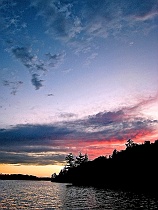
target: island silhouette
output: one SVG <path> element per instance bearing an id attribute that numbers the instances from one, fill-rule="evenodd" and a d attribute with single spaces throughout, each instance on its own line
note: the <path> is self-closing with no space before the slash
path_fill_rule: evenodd
<path id="1" fill-rule="evenodd" d="M 32 175 L 17 174 L 0 174 L 0 180 L 30 180 L 45 181 L 49 181 L 52 179 L 49 177 L 39 177 Z"/>
<path id="2" fill-rule="evenodd" d="M 79 156 L 75 160 L 72 153 L 68 154 L 66 157 L 67 165 L 62 169 L 58 175 L 52 173 L 51 181 L 54 182 L 71 183 L 75 185 L 90 186 L 109 188 L 113 189 L 130 190 L 145 192 L 153 192 L 158 194 L 158 140 L 151 144 L 149 140 L 141 144 L 134 143 L 130 138 L 127 141 L 125 150 L 117 151 L 116 148 L 109 157 L 101 156 L 91 161 L 88 160 L 87 154 L 83 155 L 80 152 Z"/>

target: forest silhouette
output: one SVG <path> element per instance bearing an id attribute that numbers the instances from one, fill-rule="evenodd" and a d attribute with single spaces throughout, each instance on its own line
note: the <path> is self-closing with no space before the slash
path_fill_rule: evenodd
<path id="1" fill-rule="evenodd" d="M 77 164 L 73 157 L 72 153 L 66 156 L 67 164 L 60 172 L 58 175 L 54 174 L 52 176 L 51 181 L 54 182 L 71 183 L 75 185 L 90 186 L 101 187 L 115 189 L 134 190 L 146 192 L 153 192 L 158 194 L 158 169 L 157 171 L 158 163 L 158 139 L 154 143 L 150 143 L 150 141 L 146 141 L 142 144 L 138 144 L 134 143 L 131 139 L 127 139 L 126 148 L 125 150 L 118 151 L 115 149 L 110 157 L 101 156 L 91 161 L 88 160 L 88 156 L 86 157 L 80 153 Z"/>

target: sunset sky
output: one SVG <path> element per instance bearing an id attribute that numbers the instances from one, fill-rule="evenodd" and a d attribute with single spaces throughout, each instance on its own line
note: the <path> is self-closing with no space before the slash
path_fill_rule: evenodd
<path id="1" fill-rule="evenodd" d="M 0 173 L 20 173 L 41 176 L 50 176 L 54 172 L 58 173 L 65 163 L 65 156 L 70 152 L 77 156 L 79 152 L 88 154 L 90 161 L 101 155 L 110 155 L 114 149 L 120 150 L 125 148 L 125 143 L 130 137 L 136 144 L 149 140 L 153 143 L 158 137 L 158 0 L 54 0 L 0 0 Z"/>

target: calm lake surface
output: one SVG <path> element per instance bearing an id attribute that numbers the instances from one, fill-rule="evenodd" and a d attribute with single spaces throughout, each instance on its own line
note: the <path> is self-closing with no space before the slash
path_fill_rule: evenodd
<path id="1" fill-rule="evenodd" d="M 109 209 L 113 210 L 136 209 L 158 209 L 158 199 L 141 194 L 138 194 L 130 192 L 116 191 L 103 189 L 99 189 L 92 187 L 80 187 L 72 186 L 68 184 L 57 183 L 53 183 L 48 181 L 22 181 L 12 180 L 14 181 L 6 180 L 0 180 L 0 210 L 6 209 L 17 210 L 29 209 L 38 210 L 57 210 L 59 209 L 68 210 L 96 209 L 102 209 L 104 210 Z"/>

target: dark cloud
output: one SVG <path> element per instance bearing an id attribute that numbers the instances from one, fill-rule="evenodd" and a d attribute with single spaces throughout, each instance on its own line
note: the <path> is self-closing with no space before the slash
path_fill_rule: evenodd
<path id="1" fill-rule="evenodd" d="M 74 114 L 68 113 L 64 113 L 60 116 L 66 119 L 64 121 L 52 124 L 36 125 L 30 124 L 13 126 L 8 129 L 0 129 L 0 150 L 2 155 L 0 157 L 0 162 L 11 163 L 34 163 L 37 161 L 38 164 L 50 164 L 50 161 L 61 161 L 60 157 L 73 150 L 84 149 L 86 144 L 86 148 L 90 150 L 91 144 L 96 141 L 98 142 L 97 149 L 102 142 L 112 143 L 125 141 L 130 138 L 137 141 L 148 137 L 150 135 L 155 133 L 158 125 L 158 120 L 154 119 L 146 118 L 142 116 L 138 116 L 138 105 L 133 105 L 133 107 L 124 107 L 117 111 L 101 112 L 94 115 L 89 116 L 83 119 L 73 120 Z M 154 99 L 150 98 L 148 102 L 144 100 L 144 105 L 148 104 L 150 100 L 152 103 Z M 56 160 L 55 158 L 49 154 L 62 154 L 55 156 Z M 79 147 L 79 142 L 82 143 L 82 149 L 80 145 Z M 141 109 L 143 102 L 139 104 Z M 22 156 L 26 159 L 22 161 Z"/>
<path id="2" fill-rule="evenodd" d="M 64 118 L 70 118 L 77 117 L 77 115 L 73 113 L 61 113 L 59 116 L 59 117 Z"/>
<path id="3" fill-rule="evenodd" d="M 31 153 L 33 154 L 29 153 L 30 154 L 26 153 L 18 152 L 17 153 L 11 152 L 6 152 L 0 151 L 0 163 L 13 164 L 26 164 L 43 165 L 52 165 L 61 164 L 63 163 L 65 158 L 65 154 L 60 154 L 56 153 L 56 154 L 45 153 L 45 155 L 44 155 L 41 153 L 35 153 L 37 154 Z"/>
<path id="4" fill-rule="evenodd" d="M 16 58 L 21 61 L 23 65 L 27 67 L 31 72 L 35 70 L 40 70 L 44 71 L 48 70 L 46 69 L 43 61 L 39 60 L 37 56 L 32 54 L 31 49 L 25 47 L 21 47 L 17 46 L 18 47 L 14 47 L 12 50 L 13 56 L 14 54 Z"/>
<path id="5" fill-rule="evenodd" d="M 31 141 L 31 144 L 36 145 L 41 144 L 39 145 L 43 145 L 47 142 L 48 144 L 51 140 L 62 139 L 73 131 L 70 130 L 65 127 L 60 125 L 39 125 L 27 124 L 25 125 L 18 125 L 15 127 L 11 127 L 10 129 L 4 130 L 0 130 L 0 145 L 11 143 L 12 141 L 12 145 L 17 144 L 28 145 Z"/>
<path id="6" fill-rule="evenodd" d="M 37 55 L 36 55 L 32 53 L 32 49 L 30 49 L 26 47 L 21 47 L 17 46 L 17 47 L 12 48 L 12 52 L 15 57 L 22 62 L 23 65 L 27 67 L 30 71 L 31 72 L 35 72 L 39 71 L 46 72 L 52 68 L 56 67 L 60 64 L 61 64 L 66 54 L 63 52 L 58 54 L 54 54 L 48 53 L 46 55 L 46 60 L 40 60 Z"/>
<path id="7" fill-rule="evenodd" d="M 46 95 L 48 96 L 51 97 L 49 96 L 54 96 L 54 94 L 50 93 Z"/>
<path id="8" fill-rule="evenodd" d="M 46 56 L 46 60 L 42 60 L 38 58 L 38 56 L 32 53 L 32 50 L 26 47 L 22 47 L 18 46 L 17 47 L 13 47 L 11 51 L 14 56 L 28 69 L 30 73 L 32 78 L 31 81 L 36 90 L 40 89 L 43 86 L 42 83 L 44 80 L 39 79 L 43 74 L 54 68 L 58 67 L 62 62 L 66 54 L 64 52 L 59 54 L 55 54 L 47 53 Z"/>
<path id="9" fill-rule="evenodd" d="M 1 130 L 0 128 L 0 132 L 7 130 L 3 128 Z"/>
<path id="10" fill-rule="evenodd" d="M 125 112 L 124 114 L 123 110 L 118 110 L 120 111 L 108 112 L 102 112 L 97 114 L 93 116 L 90 116 L 88 120 L 89 123 L 102 125 L 108 125 L 115 122 L 116 123 L 122 122 L 123 121 L 125 117 Z"/>
<path id="11" fill-rule="evenodd" d="M 40 80 L 39 77 L 39 75 L 37 74 L 33 74 L 32 77 L 31 81 L 33 85 L 33 87 L 34 85 L 37 91 L 39 89 L 43 86 L 42 83 L 44 80 Z"/>
<path id="12" fill-rule="evenodd" d="M 29 145 L 23 145 L 25 144 L 21 145 L 13 144 L 12 146 L 8 146 L 7 152 L 12 153 L 24 153 L 28 154 L 26 153 L 33 154 L 38 154 L 43 153 L 41 154 L 47 153 L 52 154 L 61 153 L 65 153 L 67 150 L 67 148 L 63 146 L 64 147 L 59 146 L 59 141 L 52 140 L 54 141 L 49 146 L 50 141 L 46 141 L 45 139 L 45 143 L 49 144 L 48 145 L 48 146 L 42 144 L 42 146 L 41 146 L 39 141 L 39 145 L 35 144 L 33 146 L 33 142 Z M 6 148 L 5 145 L 3 146 L 1 146 L 0 151 L 2 152 L 6 152 Z"/>

